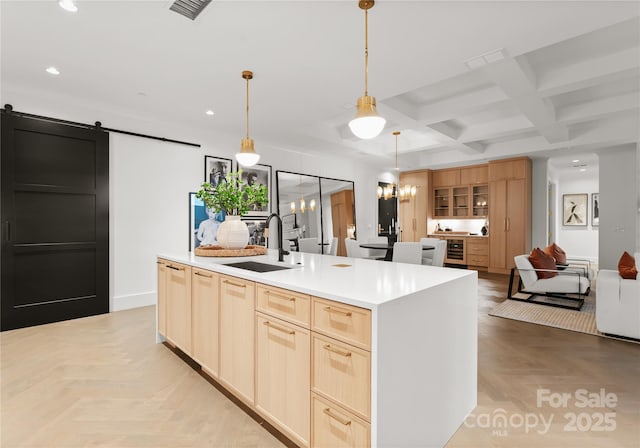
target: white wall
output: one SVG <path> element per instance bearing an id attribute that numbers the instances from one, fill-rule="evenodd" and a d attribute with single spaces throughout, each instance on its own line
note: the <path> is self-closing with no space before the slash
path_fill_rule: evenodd
<path id="1" fill-rule="evenodd" d="M 591 226 L 591 193 L 599 193 L 599 179 L 597 173 L 578 173 L 564 173 L 558 176 L 557 181 L 557 186 L 556 213 L 557 221 L 556 225 L 557 233 L 556 243 L 571 257 L 587 258 L 597 263 L 599 251 L 598 248 L 599 244 L 598 240 L 599 228 Z M 563 226 L 563 195 L 568 194 L 580 194 L 583 193 L 588 193 L 588 221 L 587 226 Z"/>
<path id="2" fill-rule="evenodd" d="M 638 248 L 638 205 L 639 201 L 638 192 L 637 163 L 636 156 L 637 150 L 636 145 L 628 145 L 604 150 L 599 153 L 600 173 L 600 268 L 607 269 L 616 269 L 620 257 L 624 251 L 630 252 Z"/>
<path id="3" fill-rule="evenodd" d="M 113 133 L 110 136 L 110 290 L 112 311 L 138 306 L 155 304 L 156 278 L 155 256 L 162 252 L 183 252 L 188 250 L 189 224 L 188 193 L 197 190 L 204 177 L 204 154 L 232 158 L 239 148 L 241 136 L 193 128 L 185 124 L 154 121 L 141 117 L 129 116 L 126 111 L 113 110 L 54 93 L 15 89 L 2 85 L 2 104 L 13 104 L 14 110 L 85 123 L 102 122 L 103 126 L 202 144 L 202 149 Z M 303 148 L 283 150 L 260 140 L 260 136 L 252 135 L 256 142 L 257 152 L 261 154 L 261 162 L 273 167 L 273 188 L 275 188 L 275 173 L 278 169 L 321 176 L 331 172 L 331 177 L 355 181 L 356 224 L 359 237 L 373 236 L 377 219 L 377 201 L 376 192 L 378 171 L 367 164 L 345 157 L 326 156 L 322 157 L 306 154 Z"/>

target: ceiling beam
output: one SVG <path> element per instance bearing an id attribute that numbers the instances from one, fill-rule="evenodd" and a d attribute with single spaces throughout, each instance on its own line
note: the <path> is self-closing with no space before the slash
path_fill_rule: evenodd
<path id="1" fill-rule="evenodd" d="M 484 66 L 480 69 L 510 98 L 514 106 L 532 123 L 549 143 L 553 143 L 567 140 L 568 132 L 566 127 L 556 121 L 555 110 L 551 101 L 541 96 L 537 90 L 535 77 L 526 60 L 522 57 L 517 60 L 512 58 L 507 58 Z"/>

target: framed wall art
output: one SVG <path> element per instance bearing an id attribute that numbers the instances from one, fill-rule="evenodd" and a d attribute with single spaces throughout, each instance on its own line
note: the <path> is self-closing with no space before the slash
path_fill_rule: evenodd
<path id="1" fill-rule="evenodd" d="M 256 184 L 260 184 L 266 186 L 267 190 L 267 195 L 269 202 L 261 208 L 256 206 L 245 215 L 243 216 L 252 217 L 267 217 L 271 212 L 271 192 L 272 190 L 271 185 L 272 169 L 271 165 L 257 164 L 253 166 L 241 168 L 241 182 L 245 183 L 249 185 Z"/>
<path id="2" fill-rule="evenodd" d="M 249 232 L 249 245 L 257 245 L 264 246 L 266 242 L 265 232 L 266 226 L 266 219 L 254 218 L 249 218 L 243 217 L 242 220 L 247 225 Z"/>
<path id="3" fill-rule="evenodd" d="M 588 194 L 563 194 L 563 226 L 587 226 L 588 198 Z"/>
<path id="4" fill-rule="evenodd" d="M 599 193 L 592 193 L 591 196 L 591 202 L 592 218 L 591 223 L 592 227 L 598 227 L 599 225 Z"/>
<path id="5" fill-rule="evenodd" d="M 211 210 L 206 208 L 204 202 L 196 197 L 196 193 L 190 191 L 189 196 L 189 251 L 193 251 L 197 247 L 207 245 L 213 245 L 217 244 L 217 231 L 220 224 L 224 221 L 226 216 L 224 212 L 215 213 Z"/>
<path id="6" fill-rule="evenodd" d="M 224 179 L 229 172 L 231 172 L 233 167 L 231 159 L 209 156 L 205 155 L 204 182 L 209 182 L 215 187 Z"/>

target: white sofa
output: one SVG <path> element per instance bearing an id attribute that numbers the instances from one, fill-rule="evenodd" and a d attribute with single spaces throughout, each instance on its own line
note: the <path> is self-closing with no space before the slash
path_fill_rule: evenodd
<path id="1" fill-rule="evenodd" d="M 636 279 L 623 279 L 616 270 L 599 270 L 596 287 L 596 324 L 599 331 L 603 333 L 631 338 L 640 339 L 640 276 Z M 640 253 L 635 253 L 636 267 L 640 267 Z"/>

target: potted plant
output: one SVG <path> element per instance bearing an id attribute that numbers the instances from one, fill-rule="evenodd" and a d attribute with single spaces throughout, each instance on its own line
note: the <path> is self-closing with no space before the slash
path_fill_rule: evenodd
<path id="1" fill-rule="evenodd" d="M 249 233 L 246 224 L 241 221 L 241 216 L 246 213 L 254 206 L 261 207 L 268 203 L 268 194 L 266 186 L 254 183 L 250 185 L 241 181 L 242 170 L 228 173 L 223 181 L 214 186 L 210 183 L 203 183 L 200 190 L 196 193 L 196 197 L 202 200 L 207 208 L 217 213 L 222 211 L 227 215 L 217 232 L 217 241 L 224 249 L 241 249 L 245 247 L 249 239 Z"/>

